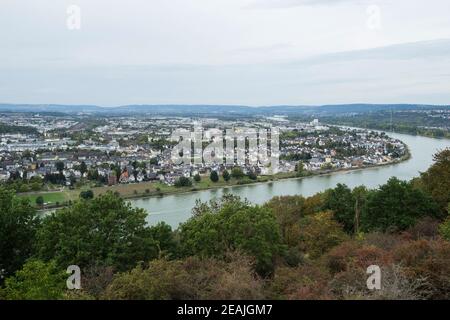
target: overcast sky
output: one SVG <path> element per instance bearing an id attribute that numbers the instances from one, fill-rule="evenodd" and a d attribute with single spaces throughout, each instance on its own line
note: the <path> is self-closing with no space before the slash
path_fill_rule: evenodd
<path id="1" fill-rule="evenodd" d="M 417 103 L 450 104 L 450 0 L 167 0 L 0 0 L 0 102 L 29 103 L 94 104 L 108 106 L 131 104 L 177 104 L 310 105 L 344 103 Z M 66 11 L 71 4 L 81 8 L 81 29 L 70 30 L 76 20 Z"/>

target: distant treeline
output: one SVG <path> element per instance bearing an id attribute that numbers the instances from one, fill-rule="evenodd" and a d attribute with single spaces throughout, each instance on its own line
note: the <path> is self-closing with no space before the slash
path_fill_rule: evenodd
<path id="1" fill-rule="evenodd" d="M 324 123 L 350 126 L 387 131 L 392 131 L 402 133 L 440 138 L 450 138 L 449 124 L 449 120 L 443 117 L 435 116 L 432 117 L 425 113 L 414 112 L 410 111 L 395 112 L 392 114 L 386 111 L 381 112 L 376 112 L 360 114 L 345 117 L 339 116 L 327 116 L 319 119 Z"/>
<path id="2" fill-rule="evenodd" d="M 38 134 L 38 132 L 36 128 L 25 126 L 21 126 L 9 125 L 2 123 L 0 123 L 0 134 L 14 134 L 18 133 L 23 134 Z"/>

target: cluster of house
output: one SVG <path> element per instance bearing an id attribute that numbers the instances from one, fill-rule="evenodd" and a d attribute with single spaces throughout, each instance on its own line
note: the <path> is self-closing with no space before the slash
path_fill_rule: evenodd
<path id="1" fill-rule="evenodd" d="M 377 165 L 391 162 L 405 155 L 406 151 L 406 146 L 399 140 L 372 132 L 348 130 L 348 131 L 343 130 L 340 134 L 317 134 L 312 136 L 302 137 L 298 137 L 284 142 L 281 152 L 282 156 L 299 154 L 308 155 L 307 159 L 301 159 L 305 170 L 314 171 L 323 169 L 326 164 L 329 168 L 344 169 L 359 167 L 369 165 Z M 288 171 L 295 170 L 295 166 L 298 161 L 281 161 L 283 167 Z M 345 154 L 341 154 L 341 150 L 345 150 Z"/>
<path id="2" fill-rule="evenodd" d="M 118 142 L 147 134 L 153 139 L 168 140 L 173 129 L 183 127 L 192 128 L 193 122 L 191 118 L 169 118 L 143 119 L 129 118 L 109 119 L 93 129 L 97 139 L 91 137 L 81 141 L 68 137 L 55 135 L 54 130 L 79 130 L 83 128 L 82 124 L 70 119 L 54 119 L 46 120 L 41 117 L 34 117 L 28 124 L 38 129 L 40 135 L 26 134 L 0 134 L 0 181 L 9 180 L 13 175 L 22 179 L 43 178 L 49 174 L 63 174 L 68 185 L 95 171 L 95 178 L 109 185 L 147 181 L 159 181 L 172 186 L 179 177 L 192 177 L 197 174 L 206 175 L 213 171 L 221 173 L 225 170 L 231 170 L 234 165 L 214 164 L 185 164 L 175 165 L 171 158 L 172 147 L 168 145 L 163 148 L 155 148 L 149 143 L 138 144 L 134 142 L 122 145 Z M 322 124 L 316 119 L 308 123 L 290 122 L 285 116 L 276 116 L 270 118 L 234 121 L 221 121 L 221 127 L 226 128 L 234 126 L 251 127 L 265 126 L 269 123 L 283 131 L 302 131 L 310 134 L 284 140 L 277 155 L 283 156 L 295 154 L 309 154 L 308 160 L 302 161 L 305 169 L 312 171 L 322 169 L 325 164 L 333 168 L 347 168 L 378 164 L 389 162 L 405 153 L 406 149 L 402 142 L 383 135 L 374 134 L 366 131 L 344 131 L 343 135 L 329 133 L 329 127 Z M 251 161 L 247 163 L 239 163 L 245 173 L 252 172 L 263 175 L 273 172 L 266 166 Z M 290 172 L 296 170 L 299 161 L 287 160 L 279 160 L 278 172 Z M 201 119 L 202 124 L 213 129 L 218 123 L 218 119 Z M 348 150 L 359 150 L 360 152 L 350 155 L 341 155 L 336 145 Z M 14 124 L 19 125 L 25 121 L 18 118 Z M 256 156 L 248 152 L 248 158 Z M 62 162 L 64 170 L 59 166 Z"/>

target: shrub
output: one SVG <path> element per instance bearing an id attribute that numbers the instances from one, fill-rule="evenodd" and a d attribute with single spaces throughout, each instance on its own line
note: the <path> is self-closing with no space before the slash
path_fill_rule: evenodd
<path id="1" fill-rule="evenodd" d="M 44 205 L 44 198 L 42 196 L 38 196 L 35 201 L 38 206 L 40 206 Z"/>
<path id="2" fill-rule="evenodd" d="M 192 298 L 192 291 L 188 284 L 189 282 L 189 275 L 183 270 L 181 261 L 153 260 L 146 267 L 138 266 L 130 271 L 119 274 L 115 276 L 112 282 L 107 288 L 102 298 L 109 300 L 170 300 L 168 299 L 176 300 Z"/>
<path id="3" fill-rule="evenodd" d="M 92 190 L 88 190 L 80 192 L 80 198 L 82 199 L 89 200 L 87 199 L 92 199 L 94 198 L 94 194 Z"/>
<path id="4" fill-rule="evenodd" d="M 184 260 L 174 260 L 170 261 L 164 259 L 154 260 L 144 267 L 139 266 L 128 272 L 116 275 L 111 283 L 107 288 L 102 298 L 107 299 L 161 300 L 170 299 L 181 300 L 179 299 L 237 300 L 264 299 L 263 281 L 253 272 L 253 260 L 237 252 L 228 252 L 223 259 L 189 257 Z"/>
<path id="5" fill-rule="evenodd" d="M 244 174 L 241 168 L 237 167 L 236 167 L 232 169 L 231 176 L 236 179 L 240 179 L 244 177 Z"/>
<path id="6" fill-rule="evenodd" d="M 192 186 L 192 180 L 186 177 L 180 177 L 175 183 L 175 187 L 188 187 Z"/>
<path id="7" fill-rule="evenodd" d="M 401 264 L 404 268 L 406 276 L 411 280 L 418 279 L 426 279 L 426 286 L 420 287 L 421 295 L 427 295 L 432 299 L 450 299 L 450 243 L 443 240 L 430 240 L 420 239 L 422 240 L 411 241 L 400 244 L 393 252 L 394 259 L 397 264 Z"/>
<path id="8" fill-rule="evenodd" d="M 358 269 L 362 269 L 365 271 L 368 266 L 372 265 L 385 266 L 392 262 L 392 258 L 388 252 L 374 246 L 368 246 L 353 240 L 344 242 L 331 250 L 323 258 L 323 262 L 329 271 L 333 274 Z"/>
<path id="9" fill-rule="evenodd" d="M 223 175 L 223 177 L 224 181 L 228 182 L 231 178 L 231 177 L 228 171 L 226 170 L 224 170 Z"/>
<path id="10" fill-rule="evenodd" d="M 307 300 L 328 299 L 332 298 L 328 292 L 328 281 L 331 279 L 329 273 L 324 269 L 315 265 L 308 265 L 308 264 L 296 268 L 282 267 L 277 268 L 273 280 L 268 285 L 268 294 L 270 299 L 294 299 Z"/>
<path id="11" fill-rule="evenodd" d="M 210 176 L 210 180 L 215 183 L 219 181 L 219 176 L 217 172 L 215 171 L 211 171 Z"/>

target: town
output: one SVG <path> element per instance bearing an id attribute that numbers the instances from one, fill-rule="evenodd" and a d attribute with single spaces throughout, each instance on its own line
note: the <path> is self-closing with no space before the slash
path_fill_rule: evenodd
<path id="1" fill-rule="evenodd" d="M 287 116 L 253 117 L 232 119 L 200 118 L 192 116 L 178 117 L 161 116 L 157 117 L 125 116 L 103 117 L 81 114 L 73 115 L 46 113 L 5 113 L 0 115 L 0 182 L 11 186 L 19 193 L 45 192 L 55 190 L 79 190 L 96 187 L 144 183 L 156 185 L 158 189 L 166 187 L 193 187 L 202 179 L 217 181 L 222 177 L 227 181 L 233 178 L 239 184 L 260 181 L 262 176 L 297 177 L 311 174 L 386 164 L 402 159 L 409 153 L 405 144 L 381 132 L 325 125 L 317 119 L 304 123 L 289 120 Z M 178 142 L 171 134 L 176 130 L 191 130 L 201 125 L 204 129 L 201 139 L 202 147 L 206 146 L 229 128 L 242 127 L 260 129 L 277 127 L 279 131 L 279 149 L 276 154 L 278 167 L 276 172 L 266 163 L 251 161 L 247 142 L 233 148 L 236 153 L 247 153 L 246 161 L 232 163 L 212 162 L 174 163 L 171 154 Z"/>

